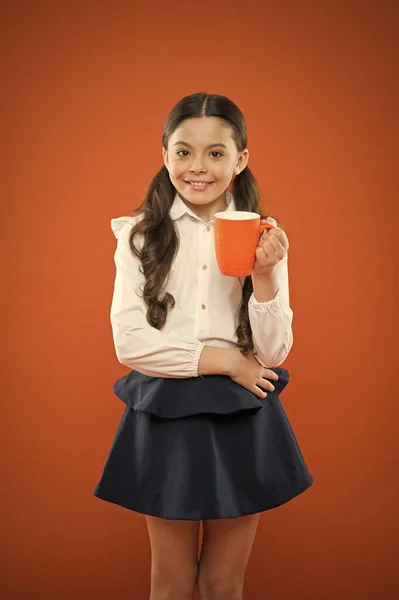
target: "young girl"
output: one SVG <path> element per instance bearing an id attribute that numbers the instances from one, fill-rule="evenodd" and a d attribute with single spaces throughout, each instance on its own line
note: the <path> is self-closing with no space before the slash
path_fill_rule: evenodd
<path id="1" fill-rule="evenodd" d="M 114 393 L 127 405 L 95 493 L 97 497 L 146 515 L 152 556 L 150 600 L 192 600 L 197 584 L 203 600 L 241 600 L 244 576 L 261 512 L 284 504 L 311 486 L 313 482 L 278 396 L 288 382 L 288 371 L 277 367 L 286 359 L 293 342 L 287 266 L 288 239 L 281 227 L 274 227 L 260 239 L 253 272 L 247 277 L 230 277 L 220 274 L 215 257 L 213 233 L 213 215 L 220 211 L 244 210 L 261 214 L 259 188 L 249 168 L 245 118 L 238 107 L 225 96 L 198 93 L 183 98 L 168 114 L 163 130 L 163 167 L 152 180 L 138 215 L 112 219 L 111 225 L 118 242 L 115 254 L 116 276 L 110 317 L 117 358 L 132 371 L 114 383 Z M 203 522 L 203 544 L 198 561 L 199 522 Z"/>

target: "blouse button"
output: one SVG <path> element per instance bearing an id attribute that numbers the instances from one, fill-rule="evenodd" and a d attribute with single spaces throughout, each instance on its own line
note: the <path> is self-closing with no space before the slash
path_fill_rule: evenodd
<path id="1" fill-rule="evenodd" d="M 204 311 L 206 309 L 206 305 L 204 304 L 202 304 L 201 307 Z"/>
<path id="2" fill-rule="evenodd" d="M 191 217 L 191 221 L 194 222 L 197 220 L 193 217 Z"/>
<path id="3" fill-rule="evenodd" d="M 206 228 L 207 231 L 210 231 L 210 225 L 207 225 Z"/>
<path id="4" fill-rule="evenodd" d="M 206 264 L 205 263 L 202 267 L 203 270 L 207 270 L 207 268 L 208 268 Z"/>

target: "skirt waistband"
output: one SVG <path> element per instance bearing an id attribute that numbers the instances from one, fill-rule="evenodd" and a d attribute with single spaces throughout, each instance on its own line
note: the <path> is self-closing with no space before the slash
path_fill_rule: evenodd
<path id="1" fill-rule="evenodd" d="M 187 378 L 183 379 L 154 377 L 147 376 L 134 370 L 116 381 L 113 385 L 113 390 L 117 397 L 134 410 L 150 413 L 162 418 L 173 419 L 202 414 L 229 414 L 241 411 L 257 412 L 262 409 L 280 394 L 289 382 L 289 374 L 287 370 L 282 368 L 271 368 L 279 377 L 278 382 L 272 381 L 275 388 L 274 392 L 268 391 L 266 399 L 260 399 L 251 392 L 235 382 L 229 376 L 219 375 L 208 375 L 195 378 Z"/>

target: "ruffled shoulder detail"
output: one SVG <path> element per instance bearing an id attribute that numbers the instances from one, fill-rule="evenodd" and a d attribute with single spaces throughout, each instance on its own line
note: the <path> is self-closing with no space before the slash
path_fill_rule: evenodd
<path id="1" fill-rule="evenodd" d="M 203 414 L 226 415 L 243 411 L 256 413 L 267 408 L 278 398 L 278 394 L 284 389 L 289 380 L 289 373 L 285 369 L 279 368 L 271 369 L 279 375 L 279 380 L 272 383 L 276 386 L 274 392 L 268 392 L 266 399 L 260 399 L 227 376 L 219 375 L 208 375 L 203 377 L 182 379 L 150 377 L 134 371 L 119 379 L 113 385 L 113 391 L 122 401 L 135 410 L 150 413 L 161 418 L 174 419 Z"/>
<path id="2" fill-rule="evenodd" d="M 111 219 L 110 224 L 111 224 L 111 228 L 116 238 L 119 239 L 121 233 L 124 227 L 128 224 L 130 228 L 134 226 L 142 217 L 142 215 L 135 216 L 123 216 L 116 218 Z"/>

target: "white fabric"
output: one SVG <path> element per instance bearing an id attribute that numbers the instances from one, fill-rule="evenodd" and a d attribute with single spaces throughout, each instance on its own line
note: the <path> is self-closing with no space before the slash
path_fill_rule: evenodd
<path id="1" fill-rule="evenodd" d="M 166 324 L 162 330 L 151 327 L 146 319 L 146 309 L 139 287 L 144 285 L 145 277 L 139 270 L 140 262 L 132 253 L 129 244 L 129 235 L 132 227 L 142 216 L 123 216 L 111 220 L 111 227 L 117 239 L 117 246 L 114 256 L 116 272 L 110 317 L 116 353 L 119 362 L 146 375 L 175 378 L 197 377 L 200 355 L 205 345 L 229 348 L 235 346 L 237 340 L 238 310 L 242 297 L 242 287 L 245 277 L 227 277 L 220 273 L 215 257 L 213 220 L 206 223 L 196 216 L 177 194 L 170 212 L 180 240 L 180 245 L 165 288 L 175 299 L 175 306 L 168 314 Z M 287 256 L 275 266 L 279 283 L 279 289 L 274 299 L 266 303 L 257 302 L 252 293 L 248 306 L 254 344 L 260 361 L 267 367 L 277 366 L 285 360 L 291 348 L 293 340 L 292 327 L 293 314 L 289 302 L 288 268 Z M 235 210 L 234 197 L 227 193 L 228 210 Z M 140 247 L 141 242 L 135 236 L 135 244 Z"/>

